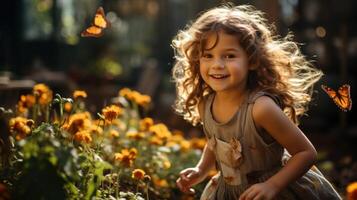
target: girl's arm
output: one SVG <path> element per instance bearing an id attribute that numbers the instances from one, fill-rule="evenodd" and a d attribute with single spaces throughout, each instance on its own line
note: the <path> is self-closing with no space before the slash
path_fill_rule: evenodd
<path id="1" fill-rule="evenodd" d="M 206 178 L 209 171 L 214 165 L 214 157 L 213 153 L 206 145 L 202 154 L 201 158 L 196 167 L 184 169 L 184 170 L 180 172 L 180 176 L 177 180 L 176 183 L 178 187 L 182 192 L 186 193 L 191 194 L 195 193 L 195 190 L 191 187 L 201 182 Z"/>
<path id="2" fill-rule="evenodd" d="M 196 166 L 200 171 L 201 177 L 203 181 L 206 177 L 209 171 L 214 168 L 215 164 L 215 157 L 214 152 L 207 147 L 207 144 L 206 144 L 203 151 L 201 158 L 199 161 Z"/>
<path id="3" fill-rule="evenodd" d="M 185 169 L 180 172 L 180 176 L 177 180 L 176 183 L 180 190 L 186 193 L 194 193 L 194 189 L 190 187 L 199 183 L 204 180 L 207 176 L 209 171 L 215 166 L 215 156 L 213 151 L 208 148 L 207 144 L 206 144 L 200 159 L 196 166 L 197 167 L 189 168 Z M 203 117 L 203 103 L 202 102 L 198 105 L 198 109 L 201 117 L 202 115 Z"/>
<path id="4" fill-rule="evenodd" d="M 202 170 L 204 176 L 203 177 L 205 178 L 210 170 L 215 166 L 215 156 L 213 151 L 209 149 L 206 143 L 200 161 L 197 163 L 196 167 Z M 201 121 L 204 116 L 204 111 L 205 99 L 203 99 L 199 102 L 198 107 L 198 111 L 201 118 Z"/>
<path id="5" fill-rule="evenodd" d="M 276 194 L 284 188 L 307 172 L 310 167 L 312 166 L 316 159 L 317 154 L 315 149 L 311 143 L 304 134 L 284 113 L 272 99 L 266 96 L 262 96 L 256 100 L 256 103 L 254 104 L 252 113 L 255 124 L 257 128 L 263 128 L 283 146 L 292 156 L 284 167 L 276 174 L 265 182 L 277 189 Z"/>

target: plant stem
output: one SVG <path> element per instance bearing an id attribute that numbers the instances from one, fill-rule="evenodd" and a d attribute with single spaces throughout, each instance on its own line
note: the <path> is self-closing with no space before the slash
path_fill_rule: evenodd
<path id="1" fill-rule="evenodd" d="M 120 186 L 119 182 L 120 178 L 119 180 L 120 176 L 121 170 L 120 168 L 117 173 L 117 177 L 116 184 L 117 182 L 116 193 L 116 199 L 118 199 L 119 191 L 119 186 Z"/>
<path id="2" fill-rule="evenodd" d="M 145 191 L 146 189 L 146 199 L 149 200 L 149 192 L 148 194 L 149 188 L 149 183 L 147 183 L 146 186 Z"/>

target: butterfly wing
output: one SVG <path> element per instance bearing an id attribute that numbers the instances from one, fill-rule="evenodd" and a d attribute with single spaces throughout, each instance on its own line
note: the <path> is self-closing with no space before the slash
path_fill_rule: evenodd
<path id="1" fill-rule="evenodd" d="M 334 102 L 340 109 L 344 111 L 348 111 L 351 110 L 352 106 L 352 101 L 350 95 L 350 86 L 346 84 L 339 88 L 337 92 L 334 90 L 324 85 L 321 86 L 322 88 Z"/>
<path id="2" fill-rule="evenodd" d="M 341 107 L 347 111 L 351 110 L 352 106 L 352 100 L 350 94 L 350 85 L 344 84 L 346 85 L 341 86 L 338 90 L 339 101 L 338 103 L 340 106 Z"/>
<path id="3" fill-rule="evenodd" d="M 104 11 L 105 10 L 101 7 L 99 7 L 96 12 L 96 15 L 95 16 L 93 25 L 97 26 L 103 29 L 106 28 L 110 27 L 110 22 L 106 19 Z"/>
<path id="4" fill-rule="evenodd" d="M 103 34 L 103 29 L 110 27 L 110 23 L 105 17 L 104 9 L 101 7 L 99 7 L 96 12 L 92 25 L 82 32 L 81 35 L 83 37 L 101 37 Z"/>
<path id="5" fill-rule="evenodd" d="M 99 27 L 95 26 L 91 26 L 89 27 L 82 32 L 81 35 L 83 37 L 101 37 L 103 34 L 103 29 Z"/>

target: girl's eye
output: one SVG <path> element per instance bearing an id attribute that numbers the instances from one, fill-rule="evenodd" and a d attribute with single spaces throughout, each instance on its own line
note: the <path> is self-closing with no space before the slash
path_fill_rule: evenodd
<path id="1" fill-rule="evenodd" d="M 228 59 L 237 57 L 233 54 L 228 54 L 224 56 L 224 58 L 228 58 Z"/>
<path id="2" fill-rule="evenodd" d="M 210 54 L 203 54 L 202 57 L 205 58 L 212 58 L 212 55 Z"/>

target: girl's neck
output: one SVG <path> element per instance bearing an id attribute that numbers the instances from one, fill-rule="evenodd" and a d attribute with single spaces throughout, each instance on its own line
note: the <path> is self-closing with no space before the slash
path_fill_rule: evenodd
<path id="1" fill-rule="evenodd" d="M 226 123 L 230 121 L 238 111 L 245 99 L 249 93 L 248 90 L 247 90 L 240 92 L 228 93 L 216 92 L 214 98 L 213 103 L 211 108 L 212 116 L 214 120 L 220 123 Z"/>

